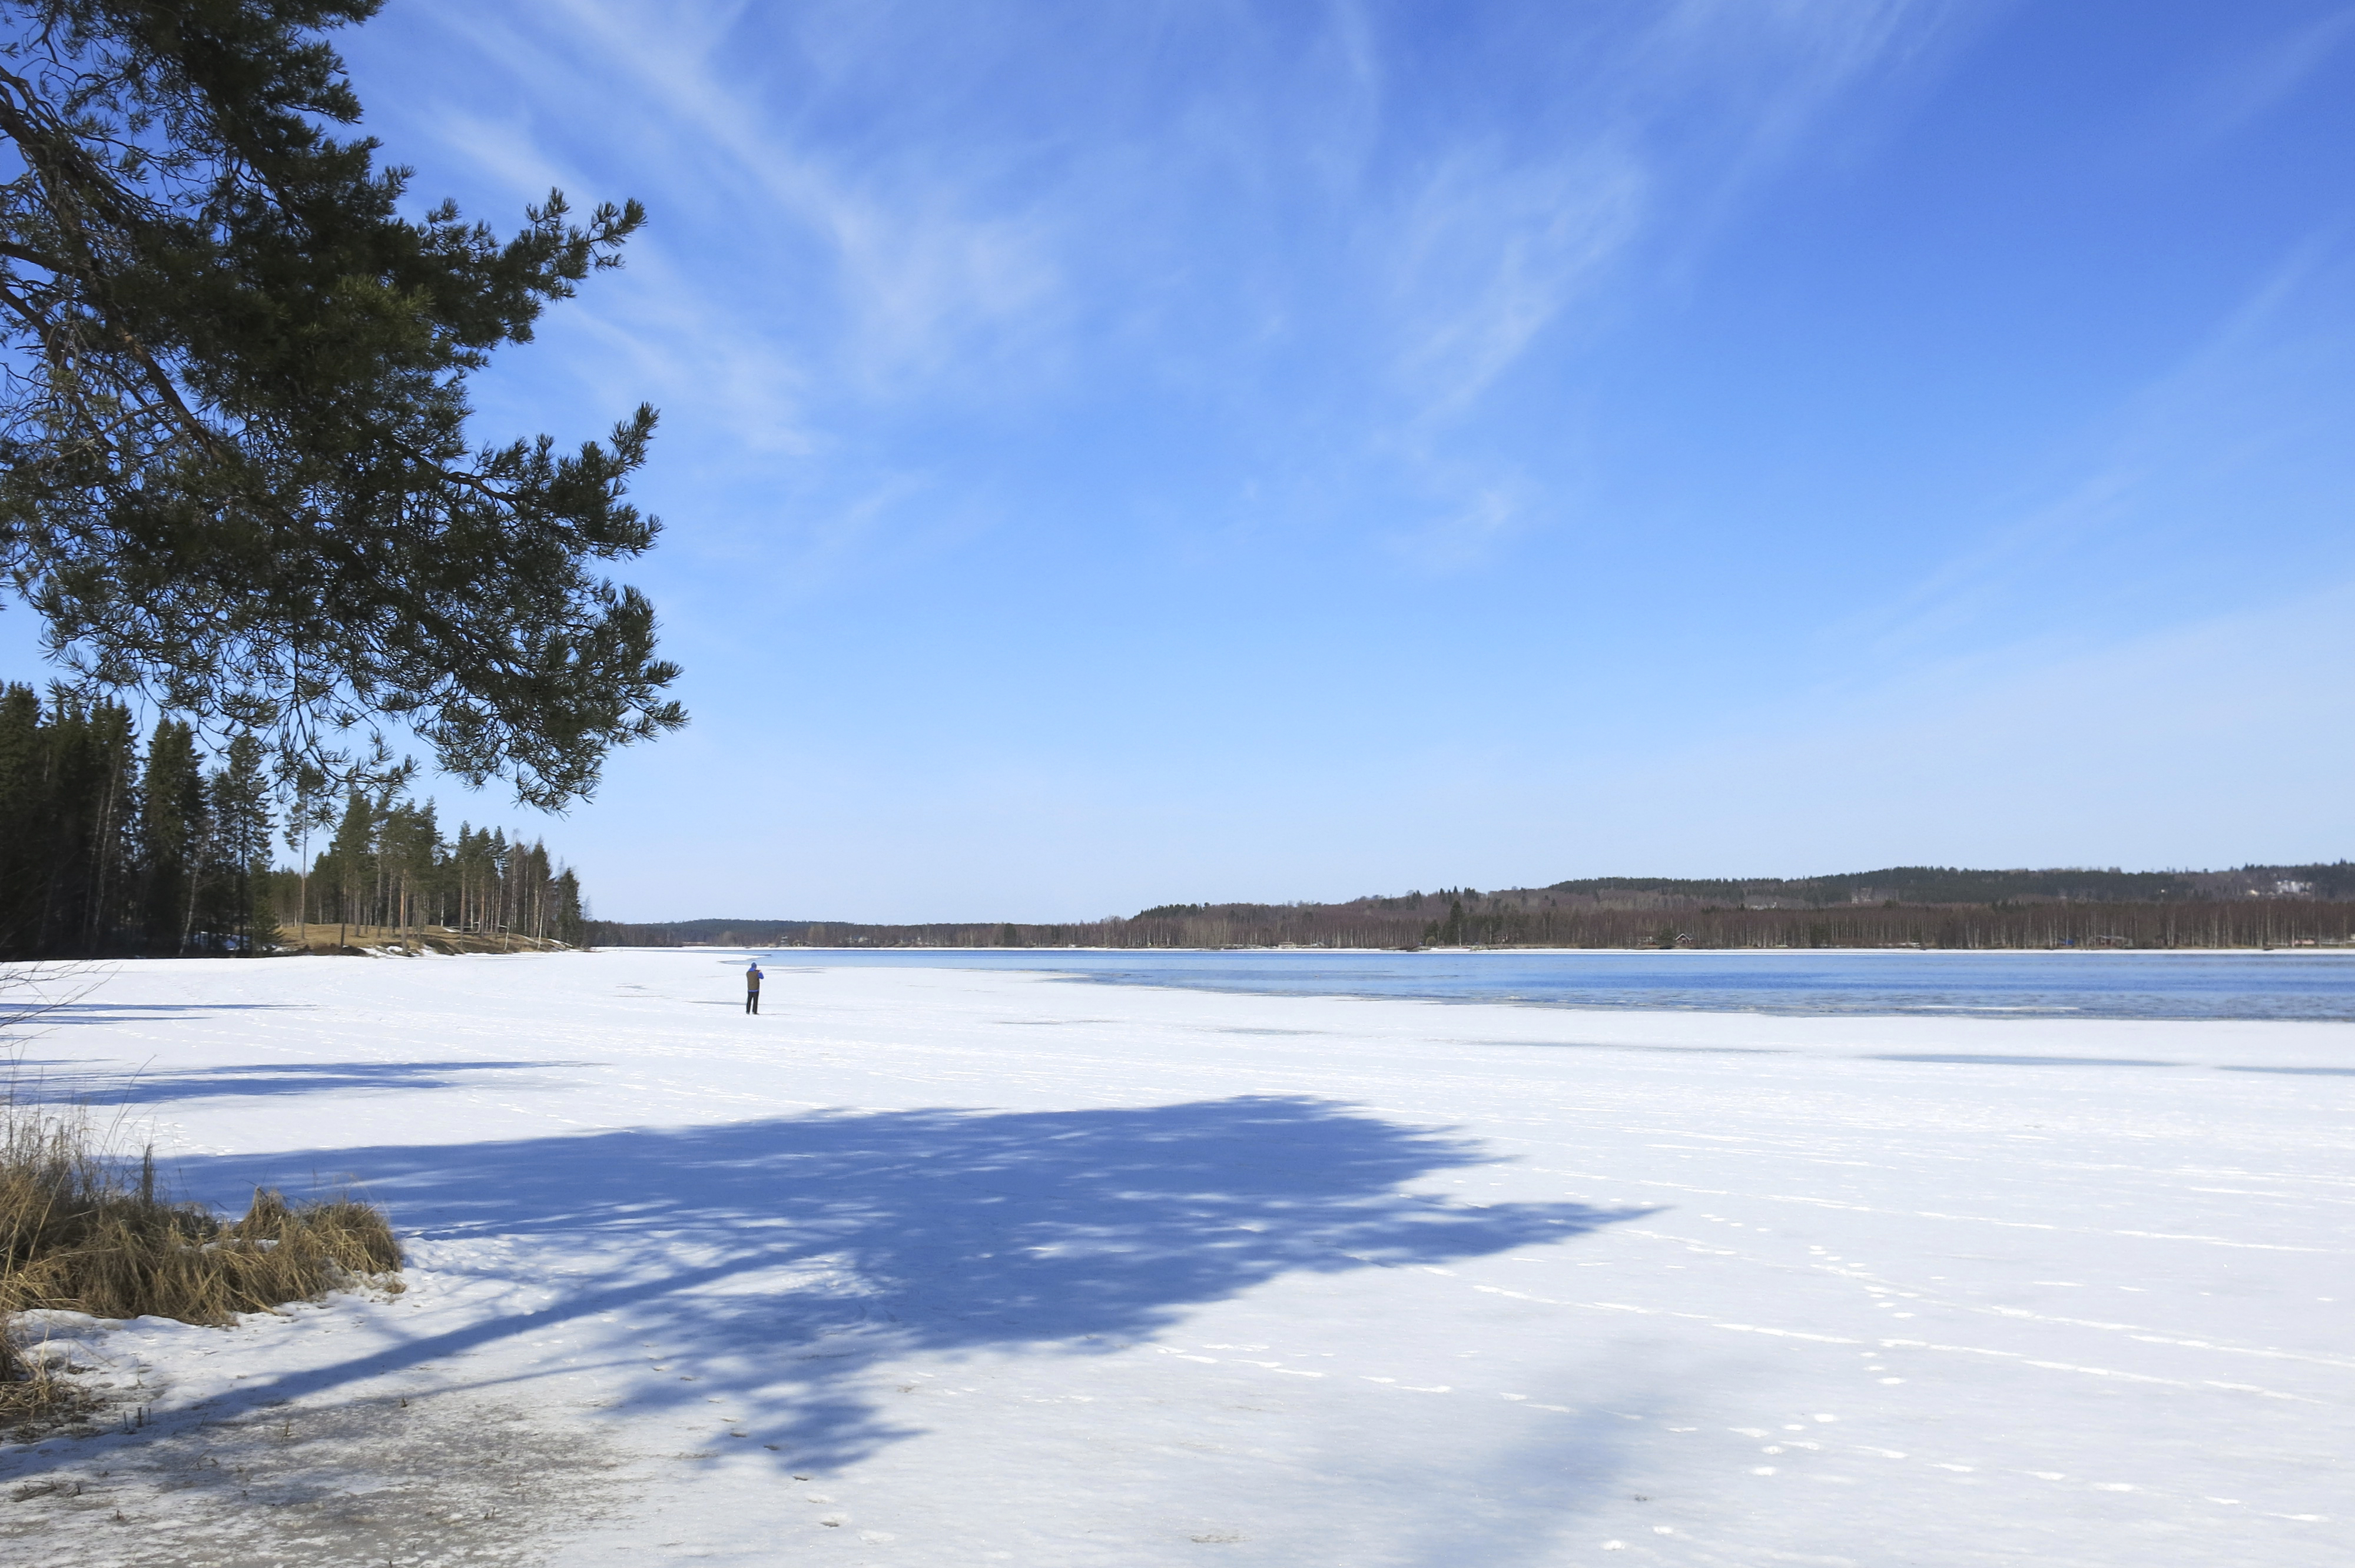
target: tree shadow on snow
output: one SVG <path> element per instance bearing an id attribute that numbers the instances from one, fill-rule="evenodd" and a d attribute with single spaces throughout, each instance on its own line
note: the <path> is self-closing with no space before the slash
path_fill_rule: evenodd
<path id="1" fill-rule="evenodd" d="M 142 1105 L 197 1098 L 340 1092 L 359 1089 L 413 1090 L 456 1086 L 459 1074 L 473 1072 L 554 1070 L 595 1065 L 549 1060 L 493 1061 L 462 1059 L 427 1062 L 228 1065 L 169 1072 L 99 1073 L 87 1071 L 87 1063 L 69 1064 L 82 1070 L 33 1078 L 12 1088 L 16 1100 L 54 1104 L 78 1103 L 101 1107 Z M 47 1062 L 27 1065 L 69 1065 Z"/>
<path id="2" fill-rule="evenodd" d="M 1198 1308 L 1285 1275 L 1443 1262 L 1564 1239 L 1650 1210 L 1599 1210 L 1564 1202 L 1469 1206 L 1401 1192 L 1403 1182 L 1493 1161 L 1473 1140 L 1407 1128 L 1313 1097 L 1255 1097 L 1135 1108 L 998 1114 L 941 1110 L 824 1114 L 686 1129 L 634 1129 L 510 1142 L 279 1155 L 272 1168 L 350 1171 L 409 1235 L 545 1237 L 565 1248 L 564 1267 L 611 1270 L 524 1281 L 560 1292 L 546 1308 L 447 1331 L 314 1372 L 254 1380 L 223 1404 L 269 1404 L 460 1354 L 476 1346 L 612 1312 L 636 1330 L 616 1340 L 655 1339 L 666 1354 L 661 1377 L 639 1363 L 626 1407 L 763 1412 L 732 1429 L 779 1447 L 781 1464 L 838 1466 L 905 1432 L 877 1409 L 876 1361 L 912 1354 L 1042 1348 L 1103 1353 L 1155 1335 Z M 250 1157 L 188 1160 L 182 1173 L 201 1192 L 269 1178 Z"/>
<path id="3" fill-rule="evenodd" d="M 318 1011 L 317 1004 L 304 1002 L 204 1002 L 180 1001 L 152 1003 L 69 1000 L 37 1005 L 40 1026 L 105 1024 L 130 1022 L 147 1023 L 226 1012 Z"/>

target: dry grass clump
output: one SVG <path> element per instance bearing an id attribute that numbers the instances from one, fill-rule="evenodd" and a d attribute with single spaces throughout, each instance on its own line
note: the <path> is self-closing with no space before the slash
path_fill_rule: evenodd
<path id="1" fill-rule="evenodd" d="M 359 1277 L 391 1273 L 403 1260 L 385 1214 L 374 1206 L 344 1197 L 290 1203 L 278 1192 L 259 1188 L 244 1217 L 226 1223 L 202 1205 L 159 1195 L 151 1151 L 133 1166 L 102 1158 L 86 1119 L 0 1104 L 0 1315 L 58 1308 L 115 1319 L 152 1314 L 197 1324 L 223 1324 L 241 1314 L 314 1298 Z M 0 1333 L 0 1425 L 70 1413 L 70 1387 Z"/>
<path id="2" fill-rule="evenodd" d="M 27 1440 L 93 1410 L 101 1401 L 59 1372 L 66 1371 L 46 1360 L 24 1355 L 7 1335 L 0 1334 L 0 1431 Z"/>

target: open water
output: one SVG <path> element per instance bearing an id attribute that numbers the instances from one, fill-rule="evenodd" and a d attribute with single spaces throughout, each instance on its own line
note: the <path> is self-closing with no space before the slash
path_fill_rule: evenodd
<path id="1" fill-rule="evenodd" d="M 1044 970 L 1091 983 L 1160 985 L 1248 993 L 1362 996 L 1564 1007 L 1741 1011 L 1792 1014 L 1961 1014 L 2130 1019 L 2233 1019 L 2355 1021 L 2355 951 L 1974 953 L 1970 952 L 1387 952 L 1004 949 L 752 949 L 767 963 Z"/>

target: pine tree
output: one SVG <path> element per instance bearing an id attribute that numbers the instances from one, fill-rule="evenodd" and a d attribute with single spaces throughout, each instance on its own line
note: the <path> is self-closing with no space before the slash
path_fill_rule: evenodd
<path id="1" fill-rule="evenodd" d="M 655 414 L 643 405 L 603 441 L 561 452 L 549 437 L 477 447 L 464 382 L 594 270 L 612 267 L 645 217 L 636 203 L 601 206 L 580 224 L 554 191 L 504 244 L 447 203 L 403 217 L 407 170 L 375 165 L 376 143 L 332 135 L 361 112 L 325 32 L 373 16 L 381 0 L 0 0 L 0 350 L 16 370 L 0 382 L 0 569 L 45 622 L 48 640 L 95 690 L 139 689 L 214 734 L 264 733 L 291 758 L 358 766 L 333 739 L 346 727 L 398 717 L 433 747 L 443 768 L 474 782 L 505 776 L 530 803 L 557 806 L 591 791 L 607 751 L 679 726 L 685 713 L 662 694 L 678 671 L 655 656 L 655 616 L 643 596 L 598 574 L 652 547 L 660 527 L 623 499 L 651 440 Z"/>
<path id="2" fill-rule="evenodd" d="M 536 840 L 531 848 L 519 853 L 521 892 L 523 895 L 523 923 L 528 926 L 535 939 L 544 939 L 548 934 L 548 890 L 550 880 L 549 863 L 544 842 Z"/>
<path id="3" fill-rule="evenodd" d="M 314 832 L 324 832 L 335 819 L 333 800 L 325 778 L 314 767 L 299 767 L 289 787 L 284 828 L 285 842 L 297 855 L 296 919 L 299 941 L 307 951 L 311 907 L 309 882 L 313 865 L 308 851 L 309 839 Z"/>
<path id="4" fill-rule="evenodd" d="M 419 887 L 432 874 L 440 843 L 432 804 L 415 806 L 404 802 L 391 805 L 385 810 L 379 833 L 378 863 L 387 886 L 389 923 L 405 931 L 413 924 L 413 907 Z"/>
<path id="5" fill-rule="evenodd" d="M 510 890 L 510 851 L 503 830 L 493 829 L 484 849 L 487 882 L 486 892 L 489 901 L 484 922 L 485 930 L 511 934 Z"/>
<path id="6" fill-rule="evenodd" d="M 378 817 L 373 803 L 362 791 L 351 790 L 325 859 L 332 867 L 332 880 L 338 896 L 339 947 L 348 946 L 348 927 L 367 923 L 361 900 L 375 874 L 375 849 Z"/>

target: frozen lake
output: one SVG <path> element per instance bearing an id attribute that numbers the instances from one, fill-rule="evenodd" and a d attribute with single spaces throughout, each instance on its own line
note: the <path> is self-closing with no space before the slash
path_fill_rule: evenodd
<path id="1" fill-rule="evenodd" d="M 2355 951 L 2306 949 L 2264 952 L 1548 951 L 1504 950 L 1391 952 L 966 949 L 957 950 L 748 948 L 764 962 L 1045 970 L 1104 983 L 1165 985 L 1278 995 L 1341 995 L 1532 1005 L 1808 1013 L 1947 1013 L 2124 1019 L 2301 1019 L 2355 1022 Z"/>
<path id="2" fill-rule="evenodd" d="M 755 1019 L 726 954 L 627 951 L 587 956 L 130 964 L 58 1012 L 21 1052 L 31 1093 L 105 1104 L 208 1199 L 240 1204 L 250 1184 L 352 1181 L 389 1208 L 413 1255 L 404 1296 L 333 1300 L 227 1330 L 59 1319 L 92 1373 L 153 1410 L 144 1429 L 0 1450 L 0 1542 L 44 1563 L 380 1562 L 986 1564 L 2228 1564 L 2320 1568 L 2347 1560 L 2355 1354 L 2348 1351 L 2355 1026 L 2324 1018 L 2036 1016 L 1713 1003 L 1583 1005 L 1300 994 L 1197 975 L 1183 985 L 1096 983 L 1010 968 L 777 962 Z M 1693 954 L 1659 954 L 1670 993 L 1709 991 Z"/>

